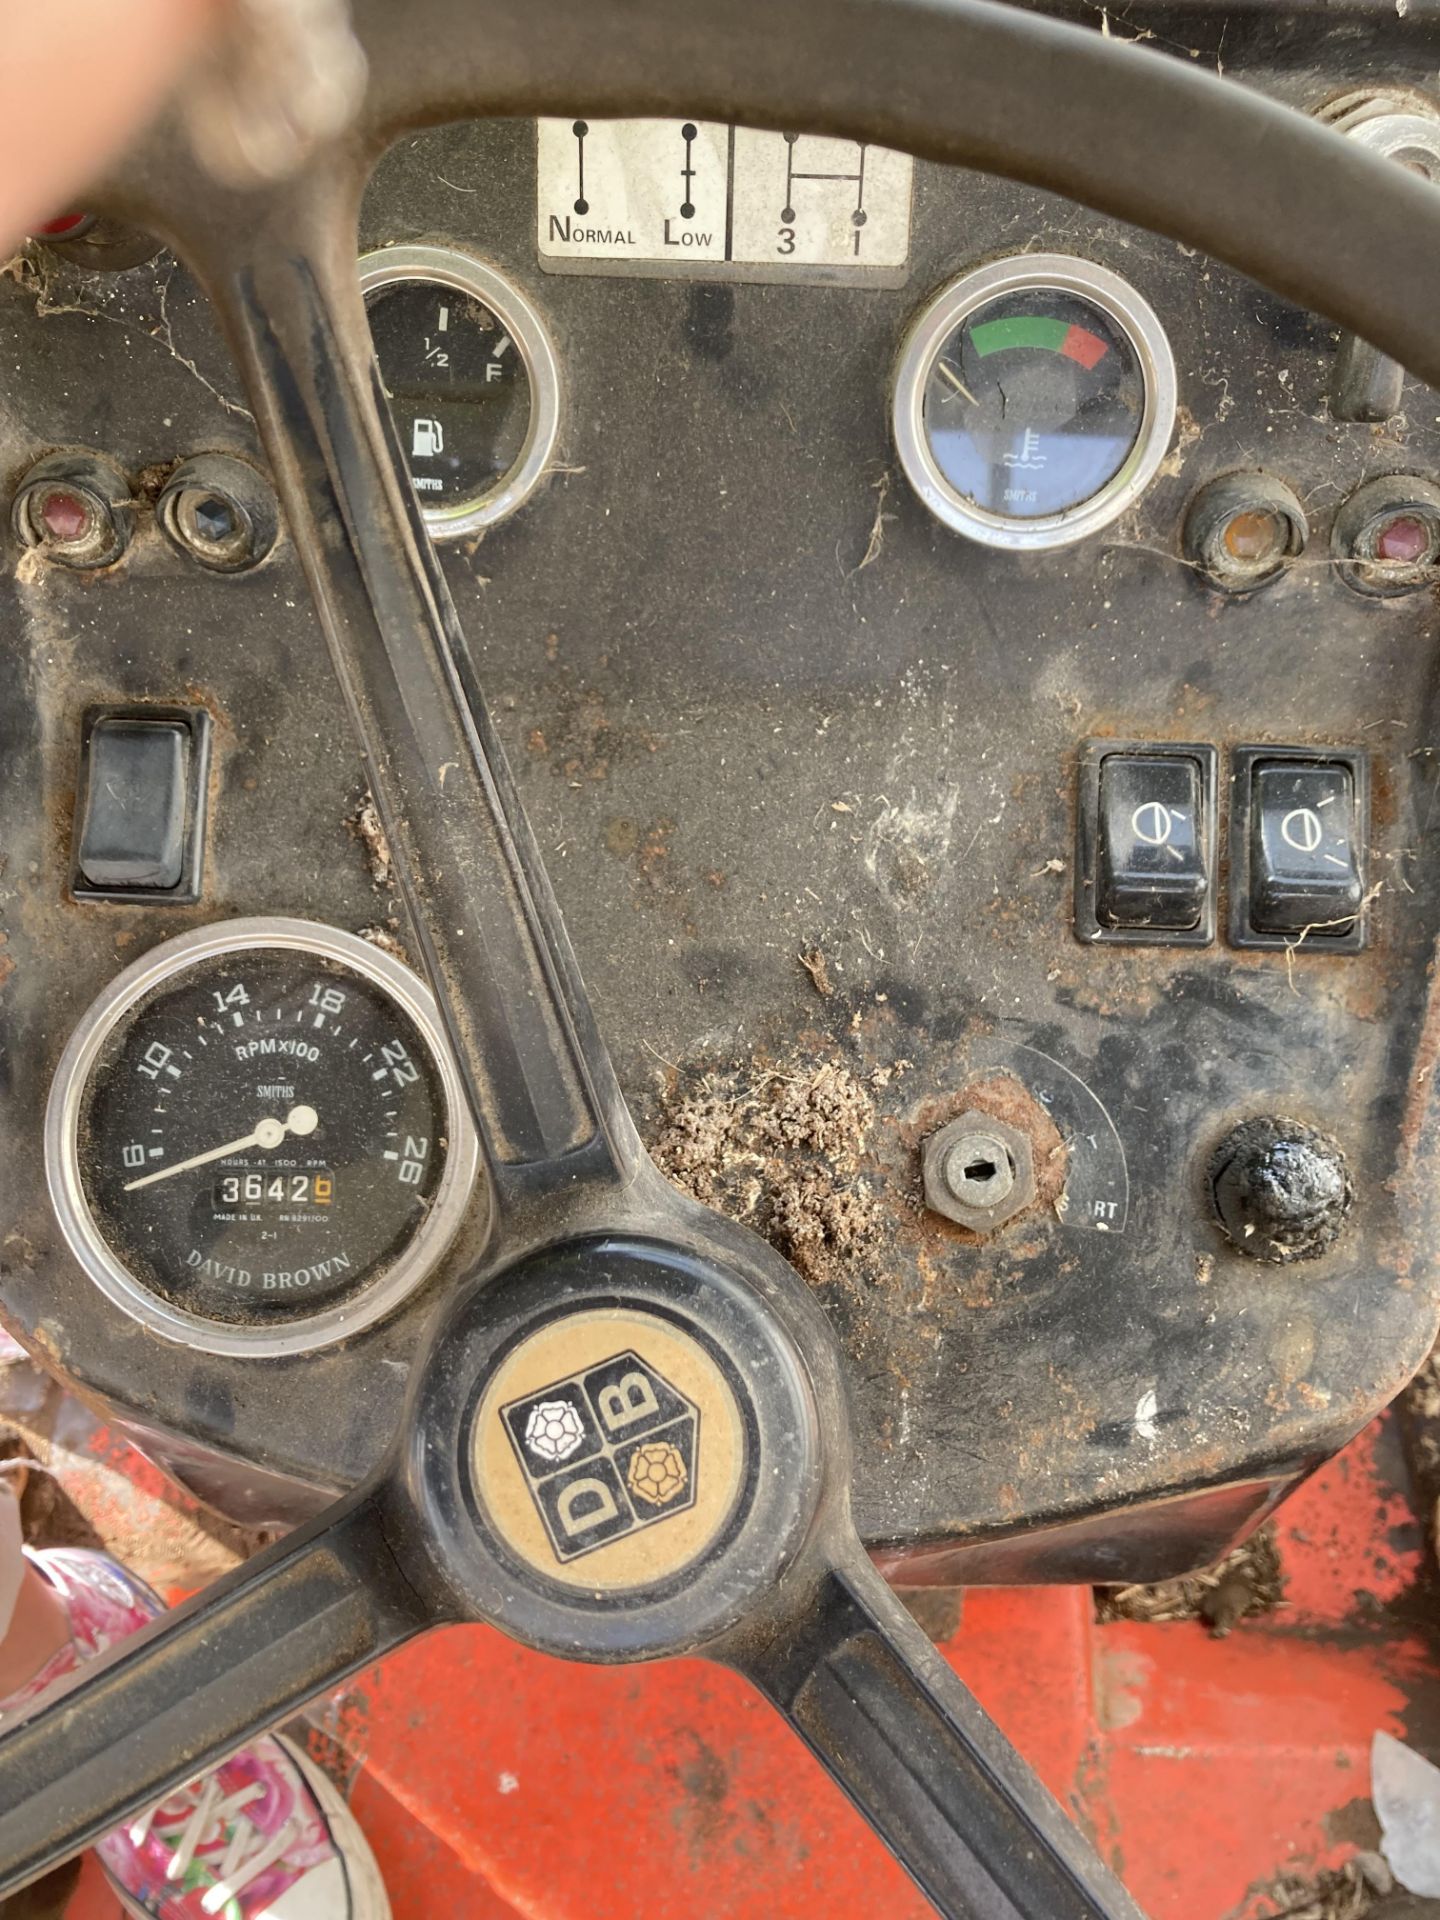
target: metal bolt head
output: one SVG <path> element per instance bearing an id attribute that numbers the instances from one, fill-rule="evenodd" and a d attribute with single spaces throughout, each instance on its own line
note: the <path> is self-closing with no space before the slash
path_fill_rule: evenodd
<path id="1" fill-rule="evenodd" d="M 990 1233 L 1034 1202 L 1036 1189 L 1031 1143 L 1025 1134 L 983 1111 L 972 1110 L 956 1118 L 927 1139 L 922 1150 L 922 1172 L 925 1198 L 928 1208 L 977 1233 Z"/>

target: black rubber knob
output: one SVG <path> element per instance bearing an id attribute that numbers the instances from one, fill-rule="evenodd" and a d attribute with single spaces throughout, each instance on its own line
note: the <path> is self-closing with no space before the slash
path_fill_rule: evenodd
<path id="1" fill-rule="evenodd" d="M 1353 1189 L 1344 1153 L 1334 1139 L 1294 1119 L 1262 1115 L 1238 1125 L 1223 1141 L 1209 1163 L 1209 1180 L 1218 1219 L 1240 1253 L 1274 1265 L 1318 1258 L 1335 1244 L 1353 1201 Z"/>

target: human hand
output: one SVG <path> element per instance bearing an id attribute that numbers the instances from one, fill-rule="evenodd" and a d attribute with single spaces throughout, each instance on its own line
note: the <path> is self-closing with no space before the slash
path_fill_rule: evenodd
<path id="1" fill-rule="evenodd" d="M 11 0 L 0 28 L 0 258 L 26 233 L 67 210 L 157 112 L 163 100 L 215 31 L 224 0 L 65 0 L 63 7 L 32 0 Z"/>

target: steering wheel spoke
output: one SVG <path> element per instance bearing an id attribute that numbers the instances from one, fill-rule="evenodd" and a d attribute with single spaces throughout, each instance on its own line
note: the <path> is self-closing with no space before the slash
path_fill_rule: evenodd
<path id="1" fill-rule="evenodd" d="M 745 1638 L 731 1662 L 772 1701 L 947 1920 L 1141 1920 L 1140 1912 L 1023 1760 L 936 1651 L 855 1543 L 853 1551 L 829 1567 L 777 1631 Z"/>
<path id="2" fill-rule="evenodd" d="M 540 1647 L 608 1662 L 709 1648 L 751 1676 L 811 1746 L 944 1914 L 981 1920 L 1136 1920 L 1135 1910 L 871 1571 L 848 1524 L 845 1390 L 833 1334 L 810 1293 L 772 1248 L 685 1203 L 646 1168 L 420 516 L 375 370 L 354 267 L 347 175 L 322 171 L 263 200 L 201 267 L 240 362 L 482 1143 L 496 1219 L 484 1268 L 454 1290 L 429 1338 L 388 1480 L 337 1507 L 93 1667 L 0 1742 L 0 1889 L 23 1882 L 196 1775 L 315 1695 L 438 1618 L 485 1619 Z M 813 1541 L 839 1538 L 845 1548 L 816 1585 Z"/>
<path id="3" fill-rule="evenodd" d="M 246 228 L 246 246 L 209 264 L 211 292 L 242 368 L 291 529 L 364 756 L 373 795 L 480 1135 L 494 1202 L 502 1218 L 532 1202 L 628 1187 L 642 1155 L 639 1143 L 598 1032 L 545 871 L 469 658 L 447 586 L 419 514 L 373 360 L 354 264 L 353 211 L 345 181 L 318 169 Z"/>
<path id="4" fill-rule="evenodd" d="M 430 1624 L 431 1616 L 390 1550 L 379 1501 L 369 1490 L 335 1506 L 203 1593 L 86 1666 L 24 1719 L 0 1733 L 0 1898 L 58 1864 L 132 1814 L 167 1796 L 324 1691 Z"/>

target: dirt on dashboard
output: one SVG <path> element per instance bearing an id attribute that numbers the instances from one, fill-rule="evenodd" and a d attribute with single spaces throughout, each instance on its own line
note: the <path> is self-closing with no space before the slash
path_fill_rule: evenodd
<path id="1" fill-rule="evenodd" d="M 1096 1589 L 1096 1620 L 1102 1624 L 1123 1620 L 1157 1623 L 1191 1620 L 1203 1620 L 1216 1638 L 1224 1638 L 1243 1617 L 1273 1612 L 1284 1603 L 1285 1580 L 1274 1527 L 1268 1523 L 1214 1566 L 1188 1576 L 1156 1584 Z"/>
<path id="2" fill-rule="evenodd" d="M 664 1172 L 693 1197 L 755 1228 L 787 1255 L 806 1278 L 819 1283 L 834 1277 L 837 1264 L 879 1238 L 884 1218 L 877 1186 L 865 1171 L 876 1114 L 873 1082 L 890 1076 L 885 1068 L 865 1081 L 839 1059 L 791 1069 L 752 1063 L 679 1076 L 666 1093 L 652 1152 Z"/>

